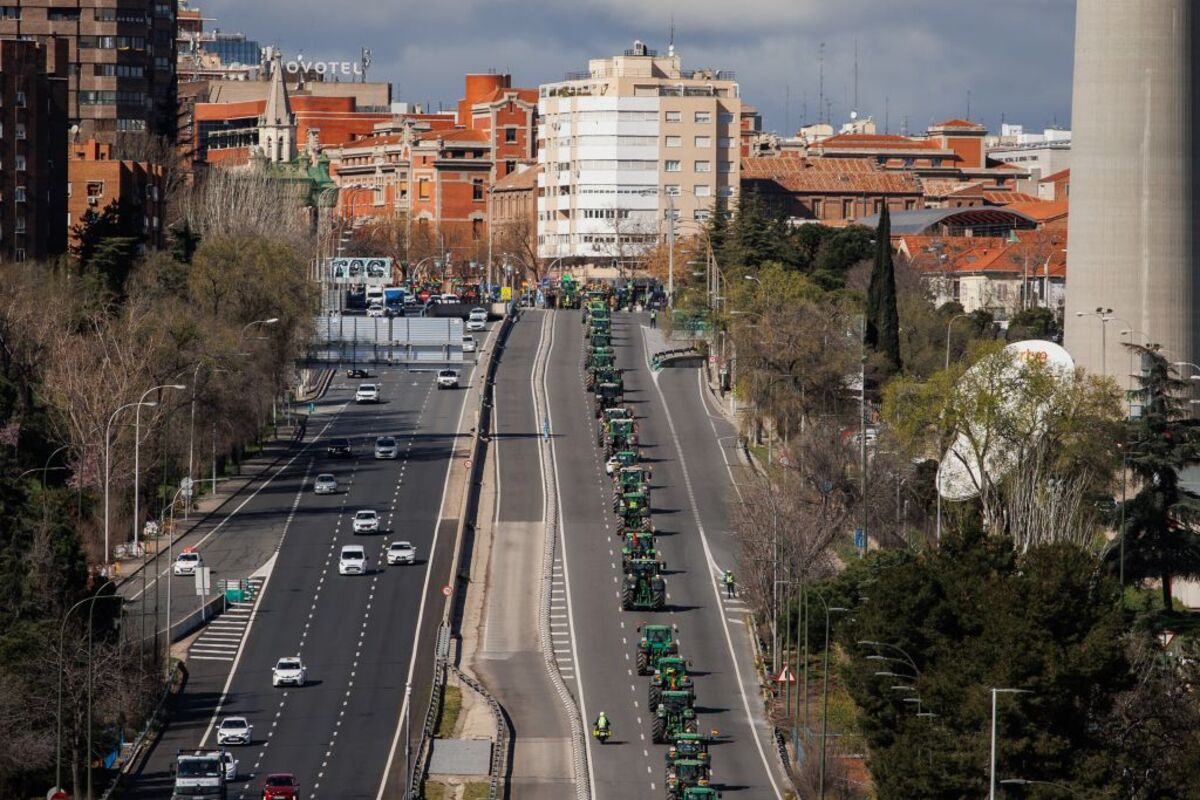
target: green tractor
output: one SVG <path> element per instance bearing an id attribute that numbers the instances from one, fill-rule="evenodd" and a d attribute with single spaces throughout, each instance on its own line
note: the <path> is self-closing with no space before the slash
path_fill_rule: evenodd
<path id="1" fill-rule="evenodd" d="M 662 660 L 678 654 L 678 643 L 671 626 L 658 624 L 647 624 L 638 626 L 637 630 L 641 635 L 637 645 L 636 654 L 637 674 L 642 675 L 650 675 L 655 671 Z M 658 703 L 654 703 L 648 707 L 655 708 Z"/>
<path id="2" fill-rule="evenodd" d="M 689 672 L 689 665 L 687 661 L 677 655 L 671 655 L 660 658 L 651 676 L 648 693 L 649 708 L 656 708 L 664 691 L 685 691 L 694 693 L 694 684 Z"/>
<path id="3" fill-rule="evenodd" d="M 714 730 L 707 734 L 702 734 L 698 732 L 683 732 L 676 735 L 674 742 L 666 754 L 667 769 L 669 774 L 670 765 L 672 761 L 681 758 L 691 759 L 706 762 L 710 761 L 709 747 L 718 732 Z"/>
<path id="4" fill-rule="evenodd" d="M 636 427 L 633 419 L 614 419 L 607 425 L 606 449 L 609 454 L 619 451 L 635 449 L 637 445 L 637 436 Z"/>
<path id="5" fill-rule="evenodd" d="M 658 561 L 660 570 L 666 570 L 665 560 L 660 552 L 656 550 L 655 535 L 651 529 L 642 528 L 638 530 L 627 530 L 622 532 L 624 543 L 622 547 L 622 568 L 626 569 L 633 559 L 653 559 Z"/>
<path id="6" fill-rule="evenodd" d="M 629 450 L 636 445 L 636 424 L 630 411 L 626 407 L 617 406 L 610 408 L 603 409 L 600 416 L 600 422 L 597 433 L 597 445 L 609 449 L 611 454 L 621 450 Z M 620 428 L 620 435 L 628 439 L 633 436 L 633 445 L 611 448 L 615 428 Z"/>
<path id="7" fill-rule="evenodd" d="M 585 378 L 585 389 L 590 392 L 594 391 L 596 384 L 607 383 L 613 383 L 618 384 L 621 388 L 623 393 L 624 385 L 622 369 L 610 366 L 605 367 L 597 367 L 589 369 Z"/>
<path id="8" fill-rule="evenodd" d="M 684 758 L 679 758 L 668 763 L 667 776 L 665 782 L 667 800 L 682 800 L 686 797 L 698 797 L 694 793 L 688 794 L 689 790 L 701 788 L 708 788 L 711 780 L 711 762 Z"/>
<path id="9" fill-rule="evenodd" d="M 617 528 L 618 535 L 624 536 L 625 532 L 642 528 L 647 522 L 651 514 L 651 510 L 648 496 L 641 492 L 631 492 L 616 496 L 614 500 L 614 510 L 619 518 Z"/>
<path id="10" fill-rule="evenodd" d="M 650 471 L 648 467 L 640 465 L 622 466 L 613 476 L 619 493 L 630 492 L 639 492 L 649 495 L 650 479 Z"/>
<path id="11" fill-rule="evenodd" d="M 590 348 L 585 357 L 585 369 L 591 370 L 593 369 L 610 368 L 615 366 L 615 355 L 610 347 L 603 347 L 599 348 Z"/>
<path id="12" fill-rule="evenodd" d="M 607 330 L 592 330 L 588 337 L 587 345 L 593 348 L 602 347 L 607 348 L 612 346 L 612 340 L 611 333 Z"/>
<path id="13" fill-rule="evenodd" d="M 695 733 L 699 728 L 694 708 L 695 692 L 675 691 L 664 691 L 652 722 L 652 736 L 654 743 L 659 744 L 674 740 L 679 733 Z"/>
<path id="14" fill-rule="evenodd" d="M 630 450 L 623 450 L 615 452 L 610 458 L 605 468 L 608 474 L 615 479 L 618 471 L 625 467 L 636 465 L 639 461 L 640 457 L 636 451 Z M 601 436 L 598 444 L 603 445 L 603 432 L 601 432 Z"/>
<path id="15" fill-rule="evenodd" d="M 697 786 L 685 788 L 680 796 L 680 800 L 715 800 L 723 795 L 710 786 Z"/>
<path id="16" fill-rule="evenodd" d="M 620 407 L 624 401 L 622 384 L 616 383 L 601 383 L 596 385 L 595 390 L 596 417 L 600 418 L 605 409 Z"/>
<path id="17" fill-rule="evenodd" d="M 631 560 L 625 570 L 621 593 L 622 607 L 625 611 L 639 610 L 662 610 L 665 606 L 665 578 L 661 575 L 659 562 L 654 559 L 637 558 Z"/>

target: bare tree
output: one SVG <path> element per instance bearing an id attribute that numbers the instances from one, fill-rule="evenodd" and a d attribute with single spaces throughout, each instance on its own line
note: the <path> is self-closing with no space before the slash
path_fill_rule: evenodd
<path id="1" fill-rule="evenodd" d="M 308 181 L 285 181 L 257 172 L 210 169 L 180 196 L 180 216 L 186 219 L 192 228 L 203 236 L 224 235 L 264 235 L 276 240 L 307 241 L 311 228 L 311 212 L 308 195 Z"/>

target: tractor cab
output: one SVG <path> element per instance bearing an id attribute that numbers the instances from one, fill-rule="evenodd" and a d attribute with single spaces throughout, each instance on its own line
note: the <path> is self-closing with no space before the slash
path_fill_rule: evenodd
<path id="1" fill-rule="evenodd" d="M 647 492 L 649 484 L 649 470 L 642 466 L 623 466 L 617 474 L 617 483 L 622 491 L 636 491 Z"/>
<path id="2" fill-rule="evenodd" d="M 684 659 L 675 654 L 662 656 L 654 667 L 654 671 L 650 681 L 648 695 L 649 707 L 653 708 L 658 705 L 663 691 L 681 691 L 694 693 L 694 685 L 689 672 L 689 663 Z"/>
<path id="3" fill-rule="evenodd" d="M 666 796 L 671 800 L 682 800 L 685 791 L 690 788 L 703 787 L 708 787 L 711 779 L 711 762 L 702 762 L 691 759 L 677 759 L 668 763 L 666 782 Z"/>
<path id="4" fill-rule="evenodd" d="M 677 759 L 682 758 L 693 759 L 706 762 L 710 760 L 709 744 L 716 735 L 717 731 L 713 731 L 708 734 L 701 734 L 697 732 L 684 732 L 677 735 L 673 744 L 666 753 L 666 760 L 668 764 Z"/>
<path id="5" fill-rule="evenodd" d="M 639 626 L 638 630 L 641 634 L 637 647 L 637 669 L 639 675 L 648 675 L 656 669 L 661 659 L 678 652 L 678 644 L 671 626 L 658 624 L 647 624 Z"/>
<path id="6" fill-rule="evenodd" d="M 695 732 L 698 726 L 694 708 L 694 693 L 681 691 L 663 691 L 653 722 L 653 742 L 664 743 L 673 739 L 681 732 Z"/>
<path id="7" fill-rule="evenodd" d="M 624 401 L 622 386 L 616 383 L 600 383 L 595 388 L 595 398 L 597 406 L 598 415 L 608 408 L 618 407 Z"/>
<path id="8" fill-rule="evenodd" d="M 622 587 L 622 609 L 627 610 L 662 610 L 665 606 L 665 579 L 661 574 L 661 567 L 656 559 L 634 558 L 626 565 Z"/>

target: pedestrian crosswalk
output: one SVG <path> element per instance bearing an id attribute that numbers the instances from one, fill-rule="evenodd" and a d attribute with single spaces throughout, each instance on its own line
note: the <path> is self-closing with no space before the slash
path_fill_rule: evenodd
<path id="1" fill-rule="evenodd" d="M 247 630 L 253 609 L 263 582 L 262 578 L 251 578 L 248 582 L 250 589 L 245 600 L 228 603 L 227 610 L 207 625 L 203 632 L 190 647 L 188 653 L 189 660 L 215 661 L 233 662 Z"/>
<path id="2" fill-rule="evenodd" d="M 550 607 L 550 629 L 553 654 L 561 675 L 565 681 L 575 681 L 576 677 L 571 646 L 571 636 L 562 561 L 561 557 L 556 557 L 553 568 Z M 573 692 L 573 687 L 567 686 Z"/>

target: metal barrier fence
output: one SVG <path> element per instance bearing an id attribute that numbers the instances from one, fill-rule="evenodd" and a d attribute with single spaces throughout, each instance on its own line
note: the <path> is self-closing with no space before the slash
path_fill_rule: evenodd
<path id="1" fill-rule="evenodd" d="M 462 347 L 464 331 L 463 319 L 453 317 L 438 318 L 426 317 L 368 317 L 337 314 L 315 318 L 313 335 L 308 344 L 307 361 L 323 363 L 460 363 L 463 359 Z"/>

